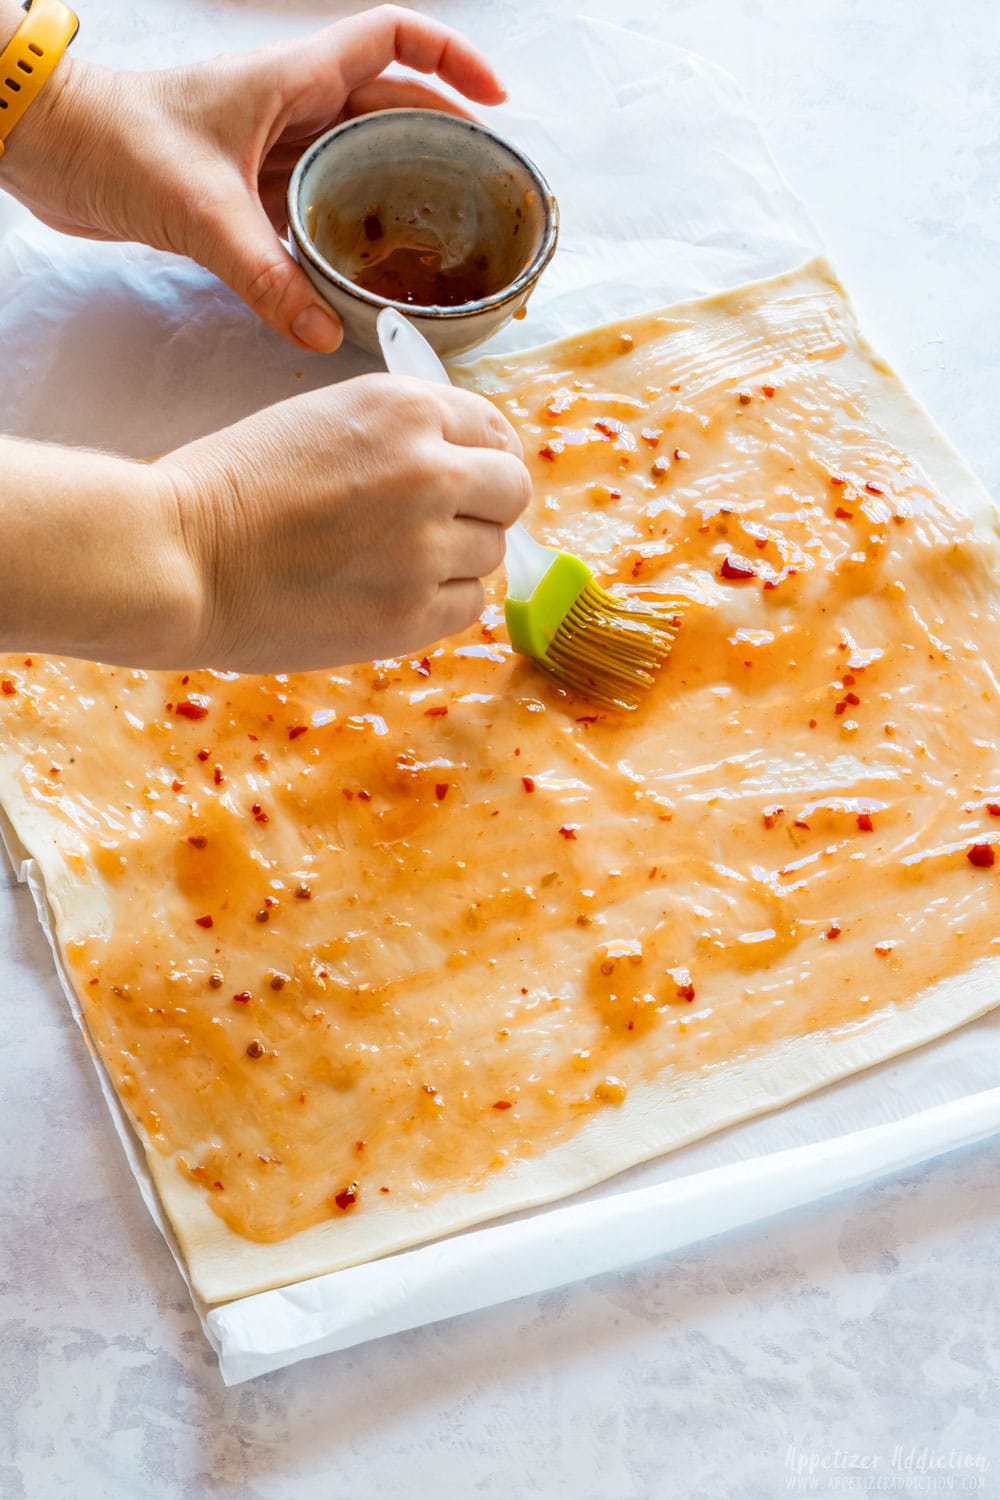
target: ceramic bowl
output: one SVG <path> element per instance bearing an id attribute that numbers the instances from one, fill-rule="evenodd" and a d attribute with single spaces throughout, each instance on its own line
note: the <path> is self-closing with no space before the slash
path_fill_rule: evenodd
<path id="1" fill-rule="evenodd" d="M 316 140 L 296 164 L 288 188 L 288 223 L 296 255 L 319 294 L 340 315 L 347 340 L 377 354 L 376 318 L 387 305 L 405 313 L 444 359 L 479 346 L 523 307 L 556 247 L 559 208 L 544 178 L 525 154 L 479 123 L 434 111 L 402 109 L 361 116 L 336 127 Z"/>

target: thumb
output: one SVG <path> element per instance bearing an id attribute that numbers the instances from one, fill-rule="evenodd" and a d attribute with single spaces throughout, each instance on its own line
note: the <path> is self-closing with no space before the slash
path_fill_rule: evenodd
<path id="1" fill-rule="evenodd" d="M 343 339 L 340 318 L 322 301 L 300 266 L 296 263 L 275 232 L 261 208 L 245 203 L 232 208 L 213 224 L 214 238 L 204 264 L 228 284 L 266 323 L 297 346 L 324 353 L 336 351 Z"/>

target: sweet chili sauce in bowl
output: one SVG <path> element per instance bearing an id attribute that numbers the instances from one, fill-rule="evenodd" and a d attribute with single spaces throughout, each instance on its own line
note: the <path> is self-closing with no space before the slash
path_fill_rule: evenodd
<path id="1" fill-rule="evenodd" d="M 376 318 L 389 305 L 407 314 L 442 356 L 456 355 L 477 346 L 522 309 L 556 247 L 559 211 L 548 185 L 528 157 L 486 127 L 466 119 L 426 110 L 394 110 L 349 121 L 317 140 L 298 163 L 289 184 L 288 219 L 296 253 L 312 283 L 343 320 L 345 336 L 359 346 L 377 353 Z"/>

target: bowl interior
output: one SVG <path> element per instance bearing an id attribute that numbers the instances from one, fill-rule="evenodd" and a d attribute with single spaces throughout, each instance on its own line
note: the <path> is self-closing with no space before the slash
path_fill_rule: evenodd
<path id="1" fill-rule="evenodd" d="M 311 241 L 310 248 L 332 271 L 374 297 L 407 306 L 448 308 L 481 302 L 505 291 L 529 268 L 545 241 L 548 224 L 547 194 L 544 184 L 510 147 L 473 123 L 432 112 L 401 110 L 366 116 L 340 127 L 304 164 L 297 199 L 301 221 Z"/>

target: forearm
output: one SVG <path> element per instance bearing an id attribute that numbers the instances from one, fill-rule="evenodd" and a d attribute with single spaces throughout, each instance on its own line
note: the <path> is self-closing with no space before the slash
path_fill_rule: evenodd
<path id="1" fill-rule="evenodd" d="M 0 652 L 47 652 L 144 667 L 191 665 L 196 657 L 201 625 L 200 581 L 185 543 L 182 521 L 171 490 L 151 467 L 109 455 L 0 438 Z"/>

